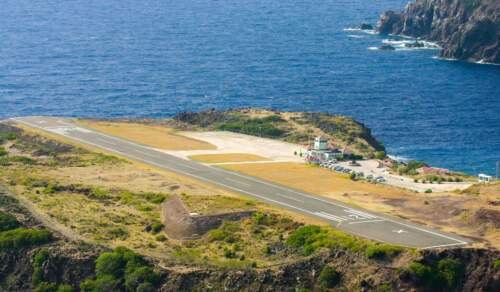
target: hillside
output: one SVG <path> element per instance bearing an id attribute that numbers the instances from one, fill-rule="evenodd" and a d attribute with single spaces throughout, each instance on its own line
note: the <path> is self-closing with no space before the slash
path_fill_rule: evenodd
<path id="1" fill-rule="evenodd" d="M 177 127 L 185 127 L 190 128 L 195 127 L 207 130 L 223 130 L 270 138 L 283 140 L 288 142 L 306 145 L 312 141 L 316 136 L 323 136 L 328 138 L 332 144 L 340 148 L 344 148 L 350 152 L 369 158 L 374 157 L 377 151 L 385 151 L 383 144 L 376 140 L 369 128 L 350 117 L 339 115 L 331 115 L 324 113 L 294 112 L 284 112 L 256 109 L 235 109 L 226 111 L 212 110 L 200 112 L 184 112 L 175 116 L 174 121 L 178 122 Z"/>
<path id="2" fill-rule="evenodd" d="M 408 4 L 403 12 L 399 13 L 388 11 L 381 17 L 378 29 L 381 34 L 387 34 L 404 35 L 437 42 L 442 46 L 441 57 L 472 61 L 476 61 L 500 64 L 500 2 L 495 0 L 418 0 Z"/>

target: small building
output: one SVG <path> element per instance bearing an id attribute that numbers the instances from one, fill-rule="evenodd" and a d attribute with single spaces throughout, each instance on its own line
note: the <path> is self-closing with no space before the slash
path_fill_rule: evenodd
<path id="1" fill-rule="evenodd" d="M 330 147 L 328 140 L 324 137 L 316 137 L 314 140 L 314 144 L 307 150 L 305 158 L 309 163 L 320 163 L 325 161 L 329 161 L 334 159 L 338 159 L 342 157 L 343 153 L 338 149 Z"/>
<path id="2" fill-rule="evenodd" d="M 489 183 L 489 182 L 493 181 L 493 177 L 489 175 L 483 174 L 479 174 L 478 177 L 478 182 L 483 183 Z"/>
<path id="3" fill-rule="evenodd" d="M 321 137 L 316 137 L 314 141 L 314 145 L 313 149 L 316 150 L 322 151 L 325 150 L 329 150 L 328 140 L 326 138 L 319 136 Z"/>

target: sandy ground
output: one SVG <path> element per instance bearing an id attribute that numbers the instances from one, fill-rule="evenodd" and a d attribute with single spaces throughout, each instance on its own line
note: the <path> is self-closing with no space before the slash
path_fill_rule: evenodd
<path id="1" fill-rule="evenodd" d="M 215 132 L 180 132 L 181 135 L 194 139 L 203 141 L 216 146 L 216 150 L 199 150 L 177 151 L 163 151 L 169 154 L 179 157 L 187 158 L 193 155 L 217 154 L 238 153 L 245 153 L 267 158 L 274 161 L 303 162 L 301 157 L 294 155 L 294 152 L 300 153 L 305 151 L 302 146 L 281 141 L 263 138 L 236 133 L 217 131 Z"/>
<path id="2" fill-rule="evenodd" d="M 446 192 L 459 190 L 463 190 L 471 186 L 471 184 L 466 182 L 443 182 L 442 184 L 418 183 L 414 182 L 414 180 L 410 178 L 392 174 L 391 175 L 385 167 L 378 168 L 379 164 L 377 160 L 365 160 L 357 162 L 361 165 L 359 166 L 353 166 L 349 165 L 349 162 L 340 162 L 338 165 L 349 168 L 357 172 L 363 172 L 366 176 L 370 174 L 376 177 L 381 176 L 386 179 L 385 185 L 386 184 L 403 188 L 420 192 L 424 192 L 430 188 L 433 192 Z"/>
<path id="3" fill-rule="evenodd" d="M 267 158 L 260 156 L 252 154 L 242 153 L 229 153 L 225 154 L 210 154 L 194 155 L 187 157 L 193 160 L 201 162 L 213 164 L 230 163 L 253 162 L 270 161 Z"/>

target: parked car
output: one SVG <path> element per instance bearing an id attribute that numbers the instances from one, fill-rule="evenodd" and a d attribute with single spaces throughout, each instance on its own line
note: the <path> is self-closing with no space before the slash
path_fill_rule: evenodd
<path id="1" fill-rule="evenodd" d="M 373 175 L 369 174 L 371 175 L 369 175 L 365 178 L 368 180 L 372 180 L 374 178 Z"/>

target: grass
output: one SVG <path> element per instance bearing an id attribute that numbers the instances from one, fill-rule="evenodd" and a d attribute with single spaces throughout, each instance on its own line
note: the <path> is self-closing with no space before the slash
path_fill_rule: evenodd
<path id="1" fill-rule="evenodd" d="M 396 189 L 364 182 L 358 182 L 349 180 L 348 175 L 338 174 L 326 169 L 318 167 L 312 167 L 306 164 L 299 163 L 283 162 L 284 163 L 261 164 L 234 164 L 220 166 L 226 169 L 236 171 L 298 189 L 309 192 L 322 195 L 331 194 L 340 194 L 354 192 L 397 194 L 405 195 L 404 191 Z"/>
<path id="2" fill-rule="evenodd" d="M 264 157 L 252 154 L 244 153 L 227 153 L 225 154 L 213 154 L 193 155 L 189 156 L 190 159 L 201 162 L 208 163 L 218 163 L 237 162 L 260 161 L 269 161 L 269 159 Z"/>
<path id="3" fill-rule="evenodd" d="M 160 126 L 156 126 L 134 123 L 107 122 L 84 120 L 77 120 L 81 125 L 112 135 L 164 150 L 212 150 L 217 148 L 215 146 L 206 142 L 178 135 L 173 129 Z"/>
<path id="4" fill-rule="evenodd" d="M 380 260 L 385 259 L 390 259 L 398 255 L 405 250 L 403 247 L 377 243 L 355 237 L 328 227 L 321 227 L 313 225 L 307 225 L 296 230 L 289 236 L 286 242 L 292 247 L 301 249 L 305 255 L 309 255 L 321 248 L 330 248 L 337 247 L 349 250 L 354 253 L 363 252 L 367 258 Z"/>
<path id="5" fill-rule="evenodd" d="M 19 249 L 25 247 L 34 246 L 44 244 L 50 242 L 53 238 L 51 232 L 44 230 L 22 228 L 12 229 L 13 230 L 4 231 L 0 233 L 0 250 Z"/>

